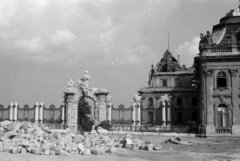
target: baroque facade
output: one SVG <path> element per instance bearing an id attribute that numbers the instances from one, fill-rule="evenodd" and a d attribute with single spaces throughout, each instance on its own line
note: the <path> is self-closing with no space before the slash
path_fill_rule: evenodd
<path id="1" fill-rule="evenodd" d="M 158 64 L 157 63 L 154 69 L 153 65 L 149 75 L 149 79 L 148 86 L 139 90 L 139 93 L 142 97 L 142 101 L 141 105 L 142 111 L 142 124 L 148 124 L 165 126 L 167 127 L 184 125 L 189 126 L 192 122 L 202 128 L 201 133 L 208 135 L 224 135 L 228 134 L 233 135 L 240 135 L 240 80 L 240 71 L 240 15 L 239 8 L 236 9 L 232 10 L 223 17 L 218 24 L 213 26 L 212 35 L 208 30 L 206 35 L 200 33 L 199 54 L 194 59 L 194 63 L 193 68 L 180 67 L 178 60 L 174 58 L 168 50 L 165 52 L 163 57 Z"/>
<path id="2" fill-rule="evenodd" d="M 192 81 L 195 77 L 194 69 L 192 68 L 181 67 L 177 59 L 173 57 L 173 56 L 169 50 L 166 50 L 162 59 L 156 65 L 154 70 L 153 65 L 149 74 L 149 78 L 148 87 L 143 88 L 138 91 L 142 98 L 141 107 L 142 105 L 142 118 L 141 123 L 148 125 L 179 126 L 183 126 L 187 125 L 191 123 L 196 125 L 200 123 L 199 112 L 199 99 L 197 90 L 195 86 L 192 86 Z"/>

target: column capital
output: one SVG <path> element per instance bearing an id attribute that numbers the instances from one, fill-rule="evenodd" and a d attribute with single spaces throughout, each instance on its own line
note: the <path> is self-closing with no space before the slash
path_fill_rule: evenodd
<path id="1" fill-rule="evenodd" d="M 163 95 L 165 96 L 161 96 L 161 101 L 164 102 L 170 102 L 172 98 L 173 97 L 167 94 Z"/>

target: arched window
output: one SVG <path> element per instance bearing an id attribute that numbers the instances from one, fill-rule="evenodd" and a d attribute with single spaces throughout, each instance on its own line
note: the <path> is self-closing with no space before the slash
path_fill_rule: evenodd
<path id="1" fill-rule="evenodd" d="M 217 127 L 227 127 L 229 126 L 228 121 L 228 116 L 229 118 L 228 113 L 228 109 L 226 105 L 224 104 L 220 104 L 217 109 Z"/>
<path id="2" fill-rule="evenodd" d="M 198 105 L 198 101 L 196 97 L 195 97 L 193 98 L 192 99 L 192 106 L 197 106 Z"/>
<path id="3" fill-rule="evenodd" d="M 182 114 L 183 113 L 179 112 L 177 114 L 177 123 L 180 124 L 182 123 Z"/>
<path id="4" fill-rule="evenodd" d="M 182 98 L 178 97 L 180 98 L 177 98 L 177 105 L 180 106 L 182 105 Z"/>
<path id="5" fill-rule="evenodd" d="M 149 98 L 148 101 L 148 106 L 153 106 L 153 98 Z"/>
<path id="6" fill-rule="evenodd" d="M 217 74 L 217 87 L 227 87 L 227 76 L 225 72 L 221 71 Z"/>

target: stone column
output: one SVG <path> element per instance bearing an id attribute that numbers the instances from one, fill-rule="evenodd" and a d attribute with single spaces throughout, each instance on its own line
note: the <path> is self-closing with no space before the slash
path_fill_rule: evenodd
<path id="1" fill-rule="evenodd" d="M 137 125 L 140 126 L 141 124 L 141 116 L 140 118 L 141 114 L 141 110 L 140 101 L 137 102 L 138 114 L 138 121 L 139 121 Z"/>
<path id="2" fill-rule="evenodd" d="M 166 125 L 171 126 L 171 104 L 170 100 L 168 100 L 167 105 L 167 116 L 168 120 L 167 118 L 168 124 Z"/>
<path id="3" fill-rule="evenodd" d="M 164 99 L 162 102 L 163 107 L 162 108 L 162 114 L 163 124 L 162 125 L 166 126 L 166 103 Z"/>
<path id="4" fill-rule="evenodd" d="M 11 101 L 10 105 L 9 118 L 10 121 L 13 121 L 13 103 Z"/>
<path id="5" fill-rule="evenodd" d="M 110 125 L 111 123 L 111 116 L 112 106 L 112 102 L 110 100 L 108 103 L 108 118 Z"/>
<path id="6" fill-rule="evenodd" d="M 65 122 L 65 105 L 63 103 L 62 108 L 62 119 L 61 117 L 62 121 L 62 124 L 66 123 Z"/>
<path id="7" fill-rule="evenodd" d="M 43 106 L 44 106 L 42 102 L 40 104 L 39 117 L 40 124 L 41 123 L 43 123 Z"/>
<path id="8" fill-rule="evenodd" d="M 38 111 L 39 104 L 40 103 L 36 102 L 35 111 L 35 122 L 38 123 L 38 118 L 39 120 L 38 115 L 39 117 L 38 113 L 39 109 Z"/>
<path id="9" fill-rule="evenodd" d="M 136 106 L 135 108 L 136 104 L 134 100 L 132 102 L 133 109 L 132 112 L 132 118 L 133 122 L 132 125 L 135 126 L 136 125 L 135 121 L 136 123 L 135 116 L 135 110 Z"/>
<path id="10" fill-rule="evenodd" d="M 18 104 L 19 103 L 15 102 L 14 111 L 14 121 L 17 121 L 17 117 L 18 109 Z"/>

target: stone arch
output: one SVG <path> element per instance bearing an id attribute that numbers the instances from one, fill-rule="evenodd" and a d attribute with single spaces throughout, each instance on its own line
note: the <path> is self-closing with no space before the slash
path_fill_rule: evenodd
<path id="1" fill-rule="evenodd" d="M 95 119 L 95 115 L 96 103 L 97 98 L 96 97 L 94 98 L 90 96 L 81 96 L 80 98 L 79 96 L 78 102 L 78 104 L 80 100 L 81 101 L 83 99 L 87 99 L 85 100 L 90 99 L 92 102 L 93 100 L 93 106 L 90 104 L 92 106 L 91 109 L 91 118 L 94 119 Z M 87 102 L 89 102 L 88 100 Z"/>
<path id="2" fill-rule="evenodd" d="M 64 100 L 66 107 L 66 127 L 73 131 L 77 131 L 79 127 L 78 122 L 78 105 L 79 101 L 83 98 L 88 98 L 94 101 L 94 121 L 96 125 L 102 121 L 108 120 L 107 119 L 108 113 L 107 108 L 108 110 L 108 104 L 112 101 L 108 99 L 110 93 L 106 90 L 108 89 L 91 88 L 89 87 L 90 83 L 90 78 L 89 74 L 85 72 L 86 74 L 81 78 L 74 83 L 72 80 L 68 83 L 66 92 L 64 92 Z"/>

